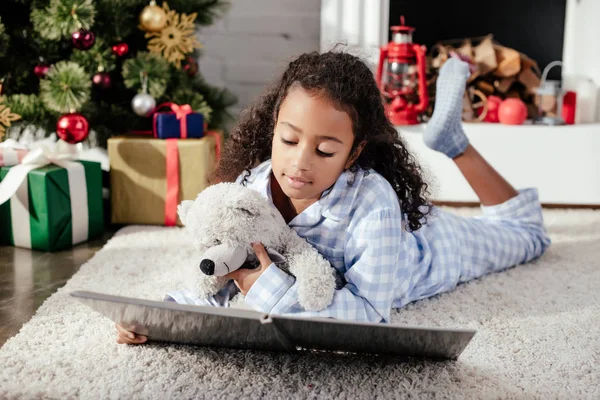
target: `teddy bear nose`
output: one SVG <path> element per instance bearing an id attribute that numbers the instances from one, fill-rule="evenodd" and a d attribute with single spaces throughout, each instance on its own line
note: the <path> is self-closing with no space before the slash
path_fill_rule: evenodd
<path id="1" fill-rule="evenodd" d="M 204 274 L 208 275 L 212 275 L 214 274 L 215 264 L 212 260 L 206 259 L 205 259 L 201 261 L 200 265 L 200 269 Z"/>

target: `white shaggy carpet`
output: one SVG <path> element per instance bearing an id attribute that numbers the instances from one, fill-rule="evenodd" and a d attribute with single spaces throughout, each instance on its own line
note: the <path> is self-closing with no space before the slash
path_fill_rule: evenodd
<path id="1" fill-rule="evenodd" d="M 478 332 L 458 361 L 401 360 L 320 354 L 286 354 L 159 344 L 128 346 L 115 344 L 115 329 L 111 322 L 68 296 L 72 290 L 89 290 L 159 300 L 166 290 L 176 287 L 185 280 L 182 266 L 197 261 L 180 228 L 128 227 L 123 229 L 61 289 L 44 303 L 30 322 L 0 349 L 0 398 L 131 398 L 135 399 L 168 398 L 365 398 L 383 397 L 404 398 L 557 398 L 598 399 L 600 395 L 600 213 L 588 210 L 545 210 L 545 218 L 554 244 L 540 260 L 459 286 L 455 291 L 412 304 L 394 314 L 393 322 L 430 326 L 476 328 Z M 454 209 L 465 215 L 479 214 L 478 209 Z"/>

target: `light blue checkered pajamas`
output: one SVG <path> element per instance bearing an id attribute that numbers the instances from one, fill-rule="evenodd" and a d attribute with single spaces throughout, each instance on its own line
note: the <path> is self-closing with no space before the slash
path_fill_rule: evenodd
<path id="1" fill-rule="evenodd" d="M 405 229 L 400 205 L 396 194 L 389 183 L 377 172 L 360 170 L 356 172 L 345 171 L 332 188 L 325 192 L 320 199 L 288 224 L 329 260 L 346 282 L 346 286 L 336 292 L 332 304 L 318 312 L 306 311 L 298 304 L 297 289 L 294 278 L 272 264 L 257 280 L 247 294 L 245 302 L 254 309 L 266 313 L 388 322 L 391 309 L 402 307 L 411 302 L 452 290 L 460 283 L 530 261 L 542 255 L 551 243 L 544 227 L 541 208 L 535 187 L 521 190 L 517 196 L 500 205 L 482 207 L 483 215 L 469 218 L 458 216 L 435 207 L 426 224 L 414 233 Z M 218 306 L 228 306 L 233 282 L 218 295 L 208 299 L 200 299 L 188 290 L 169 291 L 165 299 L 182 303 Z M 270 160 L 252 170 L 245 184 L 258 191 L 271 201 L 269 180 L 271 172 Z"/>

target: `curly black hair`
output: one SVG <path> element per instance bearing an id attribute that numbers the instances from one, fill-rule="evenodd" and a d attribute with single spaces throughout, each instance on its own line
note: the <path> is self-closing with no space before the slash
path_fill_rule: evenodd
<path id="1" fill-rule="evenodd" d="M 280 106 L 291 86 L 299 85 L 306 90 L 325 94 L 336 106 L 348 113 L 352 121 L 355 138 L 353 150 L 362 142 L 367 143 L 355 163 L 366 171 L 371 168 L 388 180 L 397 193 L 409 230 L 418 230 L 426 220 L 426 215 L 432 210 L 428 199 L 428 184 L 424 181 L 421 167 L 385 114 L 381 96 L 372 72 L 360 58 L 344 52 L 330 51 L 323 53 L 313 52 L 303 54 L 290 63 L 278 81 L 273 85 L 250 107 L 242 113 L 223 150 L 222 157 L 213 177 L 218 181 L 234 181 L 244 171 L 249 174 L 250 169 L 271 158 L 272 139 Z"/>

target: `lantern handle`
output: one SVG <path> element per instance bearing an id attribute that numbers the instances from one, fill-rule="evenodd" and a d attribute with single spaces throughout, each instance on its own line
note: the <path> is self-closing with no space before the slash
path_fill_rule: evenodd
<path id="1" fill-rule="evenodd" d="M 563 64 L 562 61 L 557 60 L 548 64 L 544 69 L 541 79 L 541 84 L 543 84 L 546 82 L 548 73 L 550 69 L 556 66 L 560 65 L 562 69 Z"/>
<path id="2" fill-rule="evenodd" d="M 417 64 L 419 69 L 418 76 L 419 102 L 415 107 L 415 111 L 419 112 L 423 112 L 428 107 L 429 101 L 427 84 L 426 77 L 426 64 L 425 51 L 424 47 L 418 44 L 414 44 L 413 47 L 416 57 Z"/>

